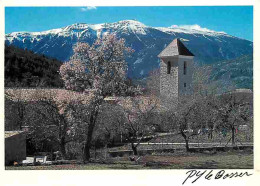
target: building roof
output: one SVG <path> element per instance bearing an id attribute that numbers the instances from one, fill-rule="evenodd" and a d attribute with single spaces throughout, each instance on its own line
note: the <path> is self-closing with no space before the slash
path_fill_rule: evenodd
<path id="1" fill-rule="evenodd" d="M 66 106 L 66 103 L 72 103 L 76 104 L 80 103 L 84 104 L 88 104 L 90 103 L 93 96 L 92 91 L 91 93 L 90 89 L 88 93 L 80 93 L 68 90 L 62 89 L 33 89 L 35 88 L 27 89 L 17 89 L 7 88 L 9 89 L 5 89 L 5 94 L 7 98 L 13 101 L 23 101 L 28 102 L 32 101 L 34 102 L 46 100 L 53 100 L 57 105 L 60 111 L 60 113 L 63 113 Z M 152 105 L 156 105 L 156 109 L 158 112 L 159 108 L 159 100 L 154 96 L 139 96 L 131 97 L 127 96 L 129 97 L 107 97 L 104 99 L 107 103 L 111 103 L 120 105 L 121 106 L 125 109 L 133 109 L 134 106 L 139 105 L 139 109 L 146 109 Z"/>
<path id="2" fill-rule="evenodd" d="M 180 40 L 181 39 L 176 38 L 157 56 L 160 57 L 168 57 L 180 55 L 189 56 L 194 56 L 185 46 Z"/>
<path id="3" fill-rule="evenodd" d="M 22 131 L 5 131 L 5 138 L 7 138 L 20 134 L 24 132 Z"/>
<path id="4" fill-rule="evenodd" d="M 23 88 L 9 88 L 5 89 L 5 95 L 10 99 L 14 101 L 41 101 L 52 99 L 55 101 L 60 102 L 68 102 L 76 100 L 79 101 L 84 100 L 90 102 L 90 101 L 93 96 L 93 95 L 90 89 L 86 94 L 85 92 L 85 94 L 73 91 L 62 89 L 49 89 L 27 88 L 29 89 Z"/>

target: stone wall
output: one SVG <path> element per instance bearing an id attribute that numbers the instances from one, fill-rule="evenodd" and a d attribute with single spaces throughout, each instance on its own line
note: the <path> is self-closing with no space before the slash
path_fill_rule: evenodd
<path id="1" fill-rule="evenodd" d="M 160 64 L 160 91 L 161 101 L 163 105 L 169 107 L 173 107 L 173 108 L 177 106 L 178 99 L 180 95 L 185 94 L 190 94 L 192 91 L 192 86 L 193 64 L 193 57 L 183 56 L 174 56 L 176 57 L 172 57 L 161 59 Z M 169 75 L 167 72 L 167 64 L 169 60 L 171 64 L 171 70 Z M 184 62 L 186 62 L 186 73 L 184 76 Z M 184 82 L 186 85 L 186 87 L 184 87 Z"/>
<path id="2" fill-rule="evenodd" d="M 172 59 L 167 59 L 161 60 L 160 65 L 160 92 L 161 96 L 166 97 L 178 97 L 178 63 L 177 59 L 170 58 Z M 171 69 L 170 74 L 167 74 L 167 64 L 169 60 L 171 64 Z"/>
<path id="3" fill-rule="evenodd" d="M 160 65 L 160 91 L 161 101 L 164 106 L 171 107 L 175 107 L 178 97 L 178 67 L 179 69 L 178 62 L 178 58 L 170 57 L 172 58 L 162 59 L 161 58 Z M 171 64 L 171 70 L 169 75 L 167 72 L 167 64 L 169 60 Z"/>
<path id="4" fill-rule="evenodd" d="M 26 159 L 26 137 L 25 132 L 21 132 L 9 131 L 10 132 L 5 132 L 5 165 L 7 165 L 11 164 L 15 161 L 18 162 Z"/>
<path id="5" fill-rule="evenodd" d="M 178 80 L 178 85 L 179 95 L 188 94 L 192 93 L 192 79 L 194 66 L 192 57 L 180 56 L 179 57 L 178 63 L 179 67 Z M 186 62 L 186 74 L 184 74 L 184 62 Z M 184 83 L 186 83 L 186 87 L 184 87 Z"/>

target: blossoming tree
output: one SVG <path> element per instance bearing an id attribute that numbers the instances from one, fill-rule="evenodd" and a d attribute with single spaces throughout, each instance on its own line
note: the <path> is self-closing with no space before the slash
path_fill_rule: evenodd
<path id="1" fill-rule="evenodd" d="M 119 39 L 113 34 L 107 34 L 100 38 L 98 38 L 91 46 L 87 43 L 77 43 L 74 48 L 74 53 L 70 60 L 62 65 L 60 68 L 60 75 L 64 82 L 66 88 L 72 90 L 80 92 L 84 94 L 89 94 L 90 92 L 94 95 L 88 104 L 87 109 L 81 109 L 88 118 L 84 120 L 86 133 L 84 142 L 83 153 L 83 161 L 86 162 L 90 160 L 90 150 L 93 132 L 100 109 L 105 97 L 112 95 L 121 95 L 130 90 L 125 83 L 127 64 L 126 66 L 125 57 L 133 51 L 130 47 L 126 47 L 124 39 Z"/>

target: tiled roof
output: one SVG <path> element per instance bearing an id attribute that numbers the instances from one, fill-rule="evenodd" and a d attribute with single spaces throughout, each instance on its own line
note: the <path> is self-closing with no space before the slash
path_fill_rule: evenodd
<path id="1" fill-rule="evenodd" d="M 16 101 L 20 100 L 21 101 L 39 101 L 43 100 L 50 99 L 56 102 L 58 105 L 61 112 L 62 114 L 65 104 L 71 102 L 71 103 L 75 103 L 77 104 L 79 102 L 85 104 L 90 104 L 92 97 L 93 99 L 93 95 L 90 89 L 89 93 L 84 94 L 68 90 L 62 89 L 14 89 L 8 88 L 10 89 L 5 89 L 5 94 L 9 100 L 10 99 Z M 143 109 L 152 105 L 156 105 L 156 110 L 159 110 L 159 101 L 156 97 L 152 96 L 137 96 L 133 98 L 129 97 L 106 97 L 104 100 L 109 103 L 119 104 L 120 105 L 124 107 L 124 109 L 133 109 L 134 105 L 134 103 L 140 106 L 139 110 L 140 109 Z"/>
<path id="2" fill-rule="evenodd" d="M 20 88 L 22 89 L 17 88 L 11 89 L 13 88 L 7 88 L 9 89 L 5 89 L 5 94 L 7 97 L 8 98 L 14 101 L 36 101 L 52 99 L 61 101 L 65 101 L 69 102 L 72 100 L 79 100 L 77 101 L 84 100 L 90 100 L 92 96 L 92 95 L 91 91 L 85 94 L 72 91 L 63 89 L 44 89 L 30 88 L 32 89 Z"/>
<path id="3" fill-rule="evenodd" d="M 160 57 L 167 57 L 180 55 L 189 56 L 194 56 L 185 46 L 180 40 L 181 39 L 176 38 L 157 56 Z"/>

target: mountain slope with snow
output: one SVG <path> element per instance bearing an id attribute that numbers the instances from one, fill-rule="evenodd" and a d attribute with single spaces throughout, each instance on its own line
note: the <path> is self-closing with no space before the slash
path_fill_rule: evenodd
<path id="1" fill-rule="evenodd" d="M 26 48 L 35 52 L 59 59 L 59 60 L 64 61 L 68 60 L 72 54 L 73 45 L 78 41 L 91 43 L 103 35 L 109 33 L 116 33 L 118 37 L 126 38 L 126 44 L 135 50 L 134 54 L 129 58 L 127 60 L 129 67 L 128 75 L 132 77 L 138 77 L 145 76 L 153 69 L 159 67 L 159 60 L 157 56 L 173 39 L 180 38 L 195 56 L 195 61 L 207 64 L 211 64 L 221 60 L 227 60 L 236 58 L 242 55 L 252 54 L 253 50 L 253 43 L 250 41 L 235 37 L 222 32 L 218 32 L 214 31 L 194 25 L 193 27 L 177 26 L 172 26 L 167 28 L 161 27 L 153 27 L 147 26 L 140 22 L 133 20 L 125 20 L 113 23 L 93 24 L 78 23 L 61 28 L 40 32 L 14 32 L 6 35 L 6 44 L 12 44 L 21 48 Z"/>

